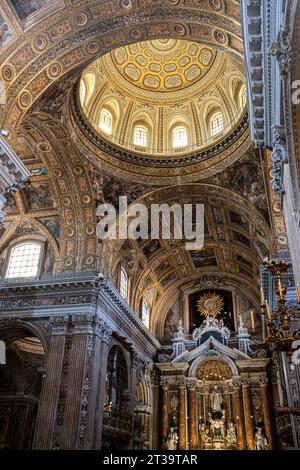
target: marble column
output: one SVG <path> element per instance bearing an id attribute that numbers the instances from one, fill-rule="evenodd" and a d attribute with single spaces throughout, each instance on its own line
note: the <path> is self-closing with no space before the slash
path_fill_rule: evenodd
<path id="1" fill-rule="evenodd" d="M 272 450 L 274 446 L 274 442 L 272 428 L 270 412 L 269 394 L 268 391 L 268 379 L 266 378 L 261 378 L 260 381 L 261 392 L 262 406 L 264 418 L 265 429 L 266 437 L 268 441 L 268 444 L 269 450 Z"/>
<path id="2" fill-rule="evenodd" d="M 189 384 L 188 387 L 189 410 L 189 450 L 195 450 L 198 448 L 197 427 L 197 416 L 196 393 L 196 385 L 194 384 Z"/>
<path id="3" fill-rule="evenodd" d="M 254 439 L 253 420 L 251 404 L 251 398 L 250 387 L 248 383 L 247 382 L 242 384 L 244 406 L 245 420 L 246 438 L 249 451 L 250 450 L 255 450 Z"/>
<path id="4" fill-rule="evenodd" d="M 104 412 L 104 407 L 105 389 L 106 381 L 107 365 L 109 350 L 109 343 L 112 335 L 112 331 L 109 327 L 105 322 L 101 321 L 98 325 L 97 334 L 100 340 L 100 358 L 97 387 L 98 399 L 96 405 L 95 417 L 94 440 L 94 449 L 100 450 L 102 445 L 103 416 Z"/>
<path id="5" fill-rule="evenodd" d="M 69 319 L 68 315 L 61 317 L 52 317 L 50 325 L 50 338 L 45 369 L 45 373 L 40 396 L 35 432 L 32 448 L 35 450 L 50 450 L 52 447 L 52 442 L 55 425 L 58 401 L 61 379 L 64 356 L 67 328 Z"/>
<path id="6" fill-rule="evenodd" d="M 186 430 L 187 432 L 186 425 L 186 388 L 185 383 L 179 383 L 178 387 L 179 401 L 179 450 L 186 450 L 187 446 L 186 437 Z"/>
<path id="7" fill-rule="evenodd" d="M 203 398 L 204 402 L 204 419 L 205 425 L 208 420 L 209 408 L 209 390 L 207 389 L 205 389 Z"/>
<path id="8" fill-rule="evenodd" d="M 150 419 L 152 431 L 151 439 L 150 444 L 150 449 L 159 449 L 159 383 L 157 370 L 152 370 L 151 373 L 152 398 L 152 412 L 150 415 Z"/>
<path id="9" fill-rule="evenodd" d="M 234 414 L 236 422 L 237 430 L 237 436 L 238 448 L 243 451 L 246 447 L 243 419 L 242 406 L 241 388 L 240 387 L 236 387 L 234 393 Z"/>
<path id="10" fill-rule="evenodd" d="M 225 390 L 224 397 L 223 395 L 224 403 L 225 415 L 226 427 L 228 427 L 230 423 L 231 419 L 230 412 L 230 396 L 228 390 Z"/>
<path id="11" fill-rule="evenodd" d="M 166 449 L 166 446 L 168 434 L 169 419 L 168 406 L 168 384 L 166 383 L 162 383 L 162 409 L 161 436 L 161 443 L 162 449 Z"/>

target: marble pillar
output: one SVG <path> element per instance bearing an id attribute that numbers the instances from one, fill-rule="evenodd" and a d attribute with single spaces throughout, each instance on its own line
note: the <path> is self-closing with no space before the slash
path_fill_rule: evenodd
<path id="1" fill-rule="evenodd" d="M 96 404 L 95 419 L 94 444 L 94 449 L 101 449 L 102 443 L 103 417 L 104 411 L 104 405 L 105 391 L 106 379 L 107 365 L 109 350 L 109 341 L 110 341 L 112 332 L 108 326 L 102 322 L 98 326 L 97 335 L 100 340 L 100 355 L 99 372 L 97 385 L 98 399 Z"/>
<path id="2" fill-rule="evenodd" d="M 179 401 L 179 450 L 186 450 L 187 446 L 186 437 L 186 430 L 187 432 L 186 425 L 186 387 L 184 383 L 180 383 L 178 387 Z"/>
<path id="3" fill-rule="evenodd" d="M 162 449 L 166 449 L 166 446 L 168 434 L 169 421 L 168 404 L 168 384 L 164 383 L 162 385 L 162 409 L 161 436 L 161 443 Z"/>
<path id="4" fill-rule="evenodd" d="M 270 451 L 274 448 L 274 442 L 272 428 L 270 412 L 269 394 L 268 391 L 268 379 L 266 378 L 261 378 L 260 380 L 261 394 L 262 406 L 264 418 L 265 430 L 266 437 L 268 441 L 268 445 Z"/>
<path id="5" fill-rule="evenodd" d="M 189 450 L 194 450 L 198 448 L 197 424 L 197 415 L 196 392 L 196 388 L 195 384 L 189 384 L 188 389 L 189 411 Z"/>
<path id="6" fill-rule="evenodd" d="M 236 423 L 237 431 L 237 435 L 238 449 L 243 450 L 246 448 L 243 419 L 242 404 L 241 388 L 237 387 L 234 392 L 234 414 Z"/>
<path id="7" fill-rule="evenodd" d="M 50 450 L 52 447 L 52 442 L 56 419 L 56 414 L 58 402 L 60 387 L 65 347 L 67 329 L 69 318 L 68 316 L 65 317 L 53 317 L 50 324 L 50 336 L 49 347 L 47 355 L 44 378 L 41 391 L 34 437 L 32 448 L 36 450 Z"/>
<path id="8" fill-rule="evenodd" d="M 250 387 L 248 383 L 243 383 L 242 387 L 243 393 L 244 408 L 245 418 L 245 423 L 246 435 L 247 445 L 249 450 L 255 450 L 254 439 L 253 418 L 252 414 L 251 399 Z"/>

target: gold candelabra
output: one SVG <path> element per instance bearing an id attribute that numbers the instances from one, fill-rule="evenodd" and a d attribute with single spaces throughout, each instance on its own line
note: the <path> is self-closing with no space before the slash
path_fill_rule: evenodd
<path id="1" fill-rule="evenodd" d="M 276 260 L 266 261 L 263 263 L 269 270 L 275 278 L 276 286 L 276 293 L 278 297 L 278 306 L 270 311 L 268 300 L 264 296 L 264 292 L 261 287 L 261 310 L 263 318 L 263 341 L 255 344 L 270 350 L 278 350 L 287 352 L 288 354 L 292 354 L 292 344 L 295 340 L 296 331 L 293 335 L 291 329 L 291 319 L 300 319 L 300 314 L 299 307 L 295 308 L 294 304 L 288 305 L 286 301 L 286 289 L 282 284 L 282 273 L 287 272 L 287 264 L 284 260 Z M 297 295 L 298 304 L 300 305 L 300 290 L 298 286 Z"/>

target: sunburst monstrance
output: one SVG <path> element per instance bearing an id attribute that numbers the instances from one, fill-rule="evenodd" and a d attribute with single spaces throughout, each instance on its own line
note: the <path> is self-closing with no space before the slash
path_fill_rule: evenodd
<path id="1" fill-rule="evenodd" d="M 217 316 L 220 314 L 224 304 L 222 297 L 218 294 L 209 292 L 204 294 L 198 299 L 197 304 L 197 309 L 201 315 L 208 316 Z"/>

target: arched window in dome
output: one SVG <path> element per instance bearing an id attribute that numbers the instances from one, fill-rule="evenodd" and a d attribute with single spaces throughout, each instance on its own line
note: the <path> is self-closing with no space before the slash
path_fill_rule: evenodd
<path id="1" fill-rule="evenodd" d="M 139 125 L 134 127 L 133 137 L 133 141 L 134 145 L 143 146 L 141 147 L 146 147 L 148 146 L 149 138 L 149 133 L 148 129 L 144 126 Z"/>
<path id="2" fill-rule="evenodd" d="M 144 325 L 149 329 L 150 325 L 150 313 L 148 304 L 145 299 L 142 299 L 141 312 L 141 318 Z"/>
<path id="3" fill-rule="evenodd" d="M 223 131 L 224 127 L 223 118 L 222 114 L 219 112 L 212 117 L 211 122 L 211 132 L 214 137 L 216 135 Z"/>
<path id="4" fill-rule="evenodd" d="M 9 278 L 37 277 L 39 271 L 42 248 L 42 244 L 34 241 L 28 241 L 19 243 L 11 248 L 5 277 Z"/>
<path id="5" fill-rule="evenodd" d="M 81 105 L 84 105 L 86 97 L 87 90 L 86 85 L 83 79 L 80 82 L 79 90 L 79 94 L 80 100 Z"/>
<path id="6" fill-rule="evenodd" d="M 179 125 L 181 126 L 177 126 L 173 129 L 172 136 L 172 144 L 173 148 L 177 148 L 184 147 L 188 145 L 188 134 L 187 129 L 185 126 Z"/>
<path id="7" fill-rule="evenodd" d="M 101 130 L 107 134 L 111 134 L 112 132 L 112 128 L 113 120 L 112 115 L 107 109 L 103 108 L 102 109 L 100 113 L 100 122 L 99 126 Z"/>
<path id="8" fill-rule="evenodd" d="M 128 275 L 124 267 L 122 266 L 121 265 L 120 274 L 120 279 L 119 288 L 121 296 L 125 299 L 128 300 Z"/>
<path id="9" fill-rule="evenodd" d="M 247 92 L 246 87 L 243 87 L 241 90 L 240 94 L 240 98 L 243 109 L 246 106 L 247 102 Z"/>

